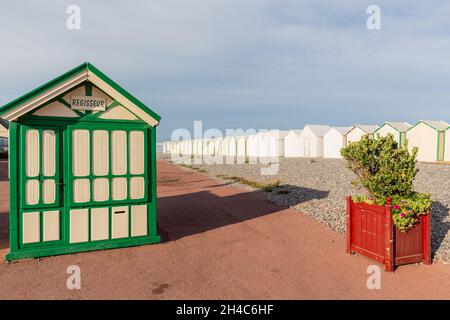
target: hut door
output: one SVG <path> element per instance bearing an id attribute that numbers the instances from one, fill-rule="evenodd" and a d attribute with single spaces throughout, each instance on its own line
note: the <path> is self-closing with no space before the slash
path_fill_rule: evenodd
<path id="1" fill-rule="evenodd" d="M 21 196 L 21 205 L 23 209 L 32 208 L 47 208 L 60 206 L 60 189 L 63 185 L 60 180 L 60 168 L 61 168 L 59 152 L 60 131 L 58 127 L 42 126 L 23 126 L 21 130 L 21 188 L 23 196 Z"/>
<path id="2" fill-rule="evenodd" d="M 309 137 L 305 137 L 304 140 L 304 156 L 309 157 L 310 155 L 310 139 Z"/>

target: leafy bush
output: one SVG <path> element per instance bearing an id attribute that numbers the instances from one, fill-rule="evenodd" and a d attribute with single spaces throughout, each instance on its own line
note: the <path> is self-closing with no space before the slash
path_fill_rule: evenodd
<path id="1" fill-rule="evenodd" d="M 416 148 L 409 152 L 407 146 L 400 147 L 391 134 L 386 137 L 380 137 L 376 139 L 370 139 L 364 136 L 360 141 L 351 143 L 340 151 L 347 164 L 347 166 L 358 176 L 353 182 L 354 184 L 365 188 L 370 196 L 362 195 L 352 197 L 355 202 L 365 202 L 371 204 L 385 205 L 386 204 L 392 205 L 393 220 L 396 227 L 403 231 L 413 227 L 416 222 L 419 215 L 429 213 L 431 206 L 431 198 L 429 193 L 423 194 L 414 191 L 413 184 L 416 175 L 418 171 L 416 158 L 417 154 Z"/>

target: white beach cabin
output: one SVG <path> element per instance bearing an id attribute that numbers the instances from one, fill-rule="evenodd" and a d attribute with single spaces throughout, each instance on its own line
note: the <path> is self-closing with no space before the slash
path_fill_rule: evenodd
<path id="1" fill-rule="evenodd" d="M 352 128 L 349 127 L 332 127 L 324 136 L 324 158 L 342 158 L 340 151 L 342 148 L 346 146 L 346 136 L 347 132 Z"/>
<path id="2" fill-rule="evenodd" d="M 367 137 L 372 138 L 374 131 L 378 129 L 378 125 L 355 125 L 347 132 L 346 137 L 347 141 L 347 145 L 352 142 L 355 142 L 360 141 L 363 136 Z"/>
<path id="3" fill-rule="evenodd" d="M 301 129 L 294 129 L 288 131 L 284 138 L 284 155 L 286 158 L 295 157 L 300 157 L 301 155 L 300 144 L 301 146 L 299 134 L 300 135 L 302 131 Z"/>
<path id="4" fill-rule="evenodd" d="M 411 151 L 414 146 L 418 148 L 417 160 L 427 162 L 443 161 L 444 159 L 445 138 L 447 129 L 449 125 L 446 121 L 423 120 L 407 130 L 406 137 L 408 144 L 408 149 Z"/>
<path id="5" fill-rule="evenodd" d="M 324 136 L 331 126 L 323 125 L 306 125 L 299 136 L 300 140 L 300 153 L 302 157 L 323 157 L 324 149 Z"/>
<path id="6" fill-rule="evenodd" d="M 244 163 L 246 159 L 247 155 L 247 144 L 248 136 L 244 135 L 240 136 L 239 135 L 236 139 L 236 150 L 237 162 L 240 163 Z"/>
<path id="7" fill-rule="evenodd" d="M 394 140 L 400 145 L 398 146 L 403 146 L 406 140 L 406 131 L 413 126 L 407 122 L 384 122 L 379 128 L 374 131 L 373 136 L 375 138 L 379 137 L 377 136 L 384 137 L 388 135 L 388 134 L 392 134 L 394 138 Z"/>
<path id="8" fill-rule="evenodd" d="M 247 155 L 249 158 L 250 159 L 255 159 L 257 158 L 259 154 L 258 135 L 256 134 L 252 134 L 247 137 Z"/>

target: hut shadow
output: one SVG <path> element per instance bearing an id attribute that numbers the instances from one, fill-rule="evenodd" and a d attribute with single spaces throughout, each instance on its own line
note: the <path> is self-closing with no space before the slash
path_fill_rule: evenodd
<path id="1" fill-rule="evenodd" d="M 222 196 L 208 191 L 200 191 L 192 193 L 158 198 L 158 230 L 163 242 L 173 241 L 188 236 L 203 233 L 210 230 L 277 213 L 282 211 L 288 208 L 288 206 L 275 203 L 267 200 L 267 196 L 266 192 L 260 191 L 252 191 L 248 192 Z M 328 196 L 328 191 L 322 191 L 288 185 L 283 185 L 273 189 L 270 193 L 274 194 L 281 192 L 280 196 L 287 197 L 291 195 L 289 205 L 294 205 L 314 199 L 321 199 Z M 285 190 L 289 190 L 289 193 L 285 193 Z"/>
<path id="2" fill-rule="evenodd" d="M 432 257 L 434 258 L 436 252 L 440 247 L 442 243 L 446 237 L 450 229 L 450 222 L 445 221 L 449 216 L 449 207 L 445 205 L 438 201 L 433 201 L 432 205 L 431 226 L 431 236 L 434 241 L 432 241 Z"/>

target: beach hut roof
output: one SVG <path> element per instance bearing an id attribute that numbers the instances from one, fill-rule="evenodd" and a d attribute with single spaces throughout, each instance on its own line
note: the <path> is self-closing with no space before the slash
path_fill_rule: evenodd
<path id="1" fill-rule="evenodd" d="M 352 128 L 350 127 L 331 127 L 330 130 L 333 129 L 334 129 L 343 135 L 344 135 Z"/>
<path id="2" fill-rule="evenodd" d="M 305 124 L 305 129 L 308 128 L 317 136 L 323 136 L 329 131 L 330 127 L 331 126 L 325 125 L 313 125 L 307 124 L 306 126 Z"/>
<path id="3" fill-rule="evenodd" d="M 347 133 L 353 130 L 353 129 L 357 127 L 364 131 L 366 133 L 370 134 L 374 133 L 375 130 L 379 128 L 378 127 L 377 125 L 355 125 L 349 129 Z"/>
<path id="4" fill-rule="evenodd" d="M 450 126 L 447 122 L 443 121 L 431 120 L 422 120 L 418 123 L 424 123 L 430 126 L 439 131 L 441 131 L 445 130 Z"/>

